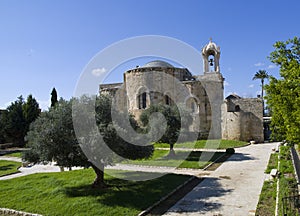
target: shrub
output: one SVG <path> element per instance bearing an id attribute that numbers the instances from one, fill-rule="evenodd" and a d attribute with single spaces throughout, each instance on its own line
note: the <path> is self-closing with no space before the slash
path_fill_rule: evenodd
<path id="1" fill-rule="evenodd" d="M 227 154 L 234 154 L 235 153 L 235 149 L 233 148 L 227 148 L 226 151 Z"/>

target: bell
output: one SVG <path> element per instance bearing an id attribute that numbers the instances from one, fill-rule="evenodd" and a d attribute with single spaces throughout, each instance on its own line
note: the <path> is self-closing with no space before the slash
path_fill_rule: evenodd
<path id="1" fill-rule="evenodd" d="M 209 59 L 210 65 L 211 66 L 213 66 L 213 59 Z"/>

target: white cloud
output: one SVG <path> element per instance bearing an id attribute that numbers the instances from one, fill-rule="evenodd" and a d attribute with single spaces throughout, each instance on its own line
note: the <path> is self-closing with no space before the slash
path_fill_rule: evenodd
<path id="1" fill-rule="evenodd" d="M 97 68 L 92 70 L 92 74 L 95 76 L 100 76 L 106 72 L 106 70 L 103 66 L 102 68 Z"/>
<path id="2" fill-rule="evenodd" d="M 226 81 L 224 81 L 224 86 L 230 86 L 230 84 Z"/>
<path id="3" fill-rule="evenodd" d="M 268 66 L 268 69 L 272 69 L 276 67 L 276 66 L 272 64 Z"/>
<path id="4" fill-rule="evenodd" d="M 254 86 L 254 84 L 251 84 L 247 87 L 249 88 L 253 88 Z"/>
<path id="5" fill-rule="evenodd" d="M 264 65 L 264 63 L 260 62 L 256 63 L 255 62 L 254 66 L 259 67 Z"/>

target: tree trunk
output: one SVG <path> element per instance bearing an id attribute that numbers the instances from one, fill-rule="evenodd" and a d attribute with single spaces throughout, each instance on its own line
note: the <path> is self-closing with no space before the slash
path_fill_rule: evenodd
<path id="1" fill-rule="evenodd" d="M 264 103 L 264 80 L 263 79 L 261 80 L 262 88 L 261 95 L 262 93 L 261 97 L 262 95 L 263 110 L 263 118 L 265 116 Z"/>
<path id="2" fill-rule="evenodd" d="M 107 188 L 107 186 L 104 181 L 104 166 L 102 163 L 100 169 L 98 167 L 91 163 L 91 165 L 96 175 L 96 177 L 92 185 L 93 188 Z"/>
<path id="3" fill-rule="evenodd" d="M 174 144 L 170 144 L 170 148 L 168 156 L 170 158 L 174 158 L 175 157 Z"/>

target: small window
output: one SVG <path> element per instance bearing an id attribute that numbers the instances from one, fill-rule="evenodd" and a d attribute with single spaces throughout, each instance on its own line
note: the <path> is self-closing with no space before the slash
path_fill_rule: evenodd
<path id="1" fill-rule="evenodd" d="M 166 105 L 171 105 L 171 100 L 169 96 L 167 95 L 165 95 L 165 101 Z"/>
<path id="2" fill-rule="evenodd" d="M 147 96 L 146 92 L 143 93 L 138 96 L 138 108 L 141 109 L 145 109 L 146 108 Z"/>
<path id="3" fill-rule="evenodd" d="M 240 111 L 240 107 L 241 106 L 237 105 L 235 107 L 235 112 L 239 112 Z"/>

